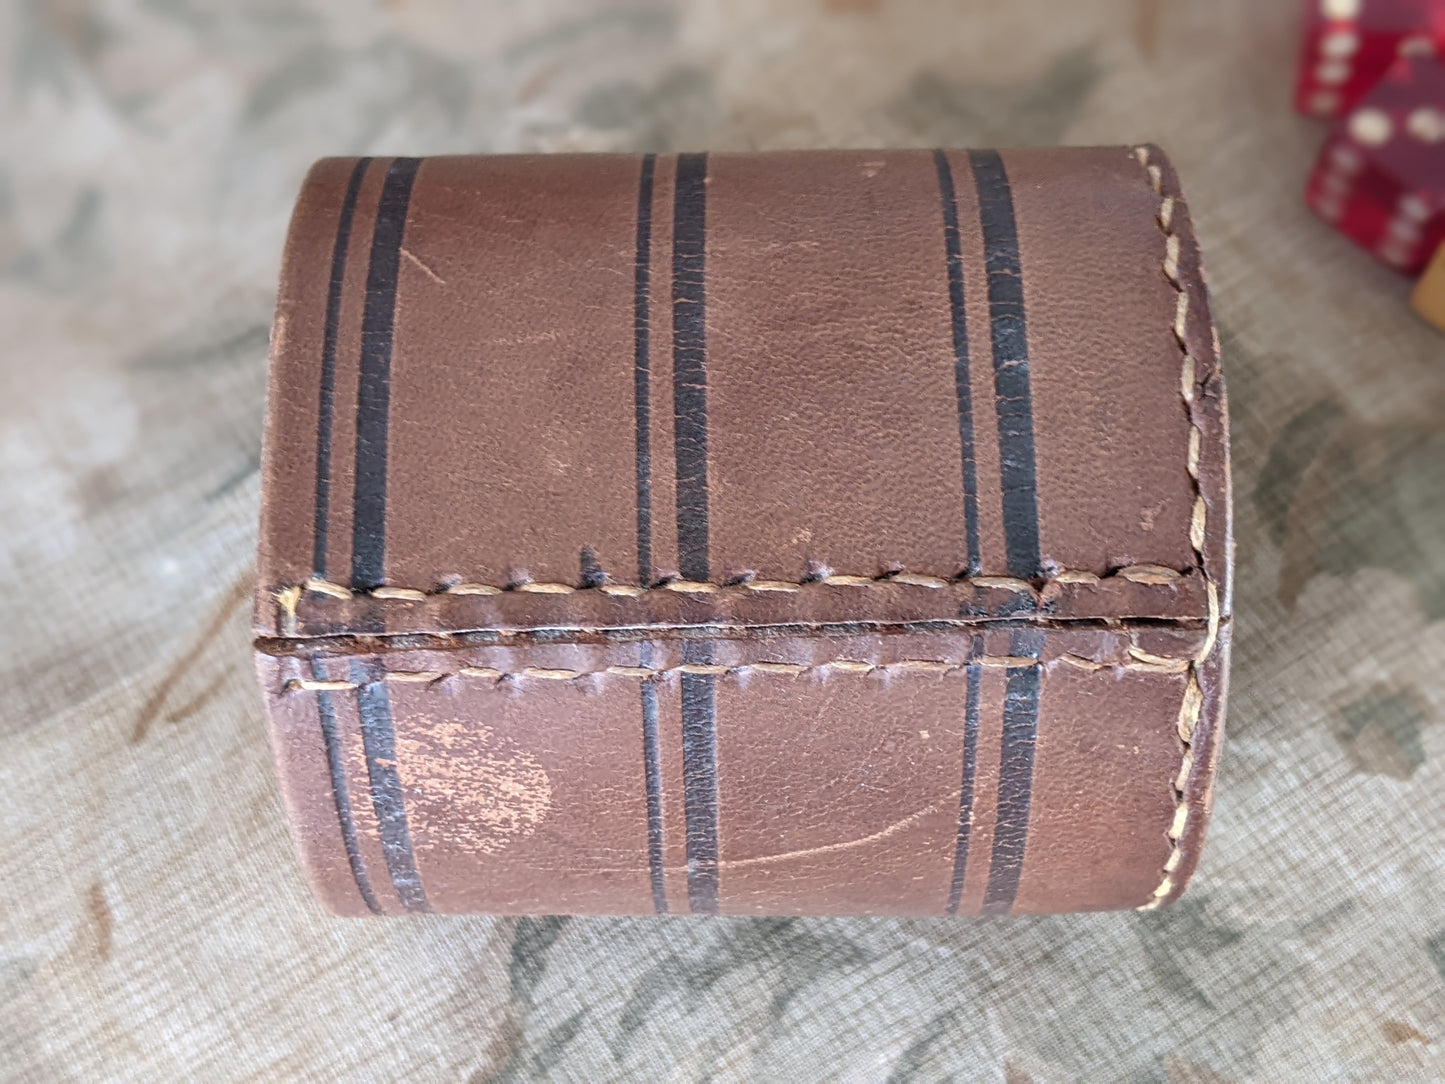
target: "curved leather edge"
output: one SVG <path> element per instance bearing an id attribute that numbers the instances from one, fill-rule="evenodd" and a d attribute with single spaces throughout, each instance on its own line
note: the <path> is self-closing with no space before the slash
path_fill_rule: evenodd
<path id="1" fill-rule="evenodd" d="M 1146 143 L 1136 154 L 1161 200 L 1161 228 L 1178 239 L 1176 278 L 1181 292 L 1189 300 L 1185 317 L 1176 327 L 1184 361 L 1181 389 L 1192 426 L 1201 434 L 1196 483 L 1206 513 L 1200 554 L 1202 571 L 1216 593 L 1211 622 L 1215 635 L 1207 653 L 1193 667 L 1202 701 L 1190 735 L 1181 734 L 1181 767 L 1190 766 L 1178 792 L 1178 817 L 1170 831 L 1178 831 L 1170 866 L 1161 871 L 1161 881 L 1154 897 L 1141 905 L 1141 910 L 1170 905 L 1184 893 L 1197 867 L 1212 809 L 1215 777 L 1223 739 L 1232 628 L 1233 576 L 1233 515 L 1227 399 L 1219 347 L 1198 240 L 1176 170 L 1159 147 Z"/>

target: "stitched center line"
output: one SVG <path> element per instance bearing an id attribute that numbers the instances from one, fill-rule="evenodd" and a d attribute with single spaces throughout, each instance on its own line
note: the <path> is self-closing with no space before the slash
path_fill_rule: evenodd
<path id="1" fill-rule="evenodd" d="M 751 580 L 733 584 L 678 580 L 647 588 L 607 582 L 591 587 L 549 582 L 523 582 L 504 587 L 477 583 L 462 583 L 423 589 L 388 585 L 361 592 L 338 583 L 313 577 L 302 584 L 280 589 L 273 594 L 284 613 L 293 618 L 302 595 L 310 594 L 345 602 L 358 597 L 394 602 L 422 602 L 435 597 L 498 596 L 513 594 L 569 595 L 592 590 L 618 598 L 642 598 L 655 593 L 694 595 L 721 595 L 733 593 L 793 593 L 829 588 L 877 588 L 900 587 L 940 590 L 1006 591 L 1042 602 L 1051 585 L 1086 588 L 1115 580 L 1161 588 L 1175 588 L 1188 574 L 1163 566 L 1148 564 L 1122 567 L 1106 575 L 1063 569 L 1042 580 L 1042 587 L 1014 577 L 980 576 L 953 579 L 910 573 L 894 573 L 881 576 L 835 575 L 800 582 Z"/>
<path id="2" fill-rule="evenodd" d="M 1129 659 L 1104 662 L 1065 652 L 1051 660 L 1025 655 L 972 655 L 962 663 L 941 659 L 907 659 L 885 664 L 846 658 L 804 662 L 774 660 L 735 664 L 689 661 L 666 667 L 612 665 L 592 669 L 529 667 L 508 671 L 486 666 L 463 666 L 454 670 L 388 671 L 377 680 L 429 686 L 452 676 L 496 682 L 524 679 L 568 682 L 606 674 L 648 681 L 676 673 L 711 677 L 750 673 L 795 677 L 816 673 L 881 674 L 897 675 L 916 674 L 946 675 L 977 667 L 1017 669 L 1046 666 L 1052 661 L 1088 672 L 1133 672 L 1163 674 L 1188 673 L 1193 659 L 1151 655 L 1132 649 Z M 293 679 L 285 684 L 285 690 L 324 692 L 357 688 L 357 682 L 302 679 Z"/>

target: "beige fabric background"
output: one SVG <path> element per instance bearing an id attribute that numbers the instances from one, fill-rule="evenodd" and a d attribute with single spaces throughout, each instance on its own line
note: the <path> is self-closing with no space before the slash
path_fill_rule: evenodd
<path id="1" fill-rule="evenodd" d="M 1321 130 L 1288 112 L 1296 6 L 1291 2 L 830 0 L 600 3 L 595 0 L 324 2 L 169 0 L 11 0 L 0 8 L 0 678 L 0 1077 L 16 1079 L 1113 1080 L 1442 1079 L 1445 1063 L 1445 341 L 1405 312 L 1406 285 L 1309 216 L 1299 197 Z M 1234 694 L 1212 838 L 1192 891 L 1170 912 L 1020 921 L 331 920 L 311 900 L 290 854 L 250 670 L 247 622 L 267 329 L 282 231 L 302 170 L 321 153 L 1131 142 L 1161 142 L 1179 165 L 1207 250 L 1235 417 L 1239 566 Z"/>

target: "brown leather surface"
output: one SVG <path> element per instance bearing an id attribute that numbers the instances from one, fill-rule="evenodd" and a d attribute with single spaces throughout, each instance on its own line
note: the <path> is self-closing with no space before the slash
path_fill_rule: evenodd
<path id="1" fill-rule="evenodd" d="M 1222 717 L 1231 607 L 1227 418 L 1197 249 L 1173 172 L 1154 147 L 986 152 L 875 151 L 674 156 L 533 156 L 318 162 L 300 195 L 283 269 L 273 347 L 256 620 L 257 655 L 281 777 L 302 857 L 322 898 L 337 912 L 900 914 L 1046 912 L 1158 905 L 1182 892 L 1202 846 Z"/>

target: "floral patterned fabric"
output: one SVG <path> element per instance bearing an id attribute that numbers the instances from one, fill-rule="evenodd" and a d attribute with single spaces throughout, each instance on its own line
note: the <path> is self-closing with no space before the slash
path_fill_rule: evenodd
<path id="1" fill-rule="evenodd" d="M 808 1080 L 1044 1080 L 1441 1079 L 1445 1056 L 1445 340 L 1408 315 L 1407 285 L 1307 213 L 1300 194 L 1322 131 L 1289 111 L 1297 5 L 1280 2 L 818 0 L 385 2 L 371 7 L 337 0 L 18 0 L 0 13 L 0 615 L 0 735 L 0 1077 L 11 1079 Z M 549 919 L 331 920 L 311 898 L 290 851 L 250 668 L 248 622 L 267 331 L 282 233 L 302 171 L 320 154 L 1160 142 L 1179 167 L 1206 250 L 1233 406 L 1239 554 L 1234 689 L 1211 838 L 1192 890 L 1162 913 L 964 921 Z"/>

